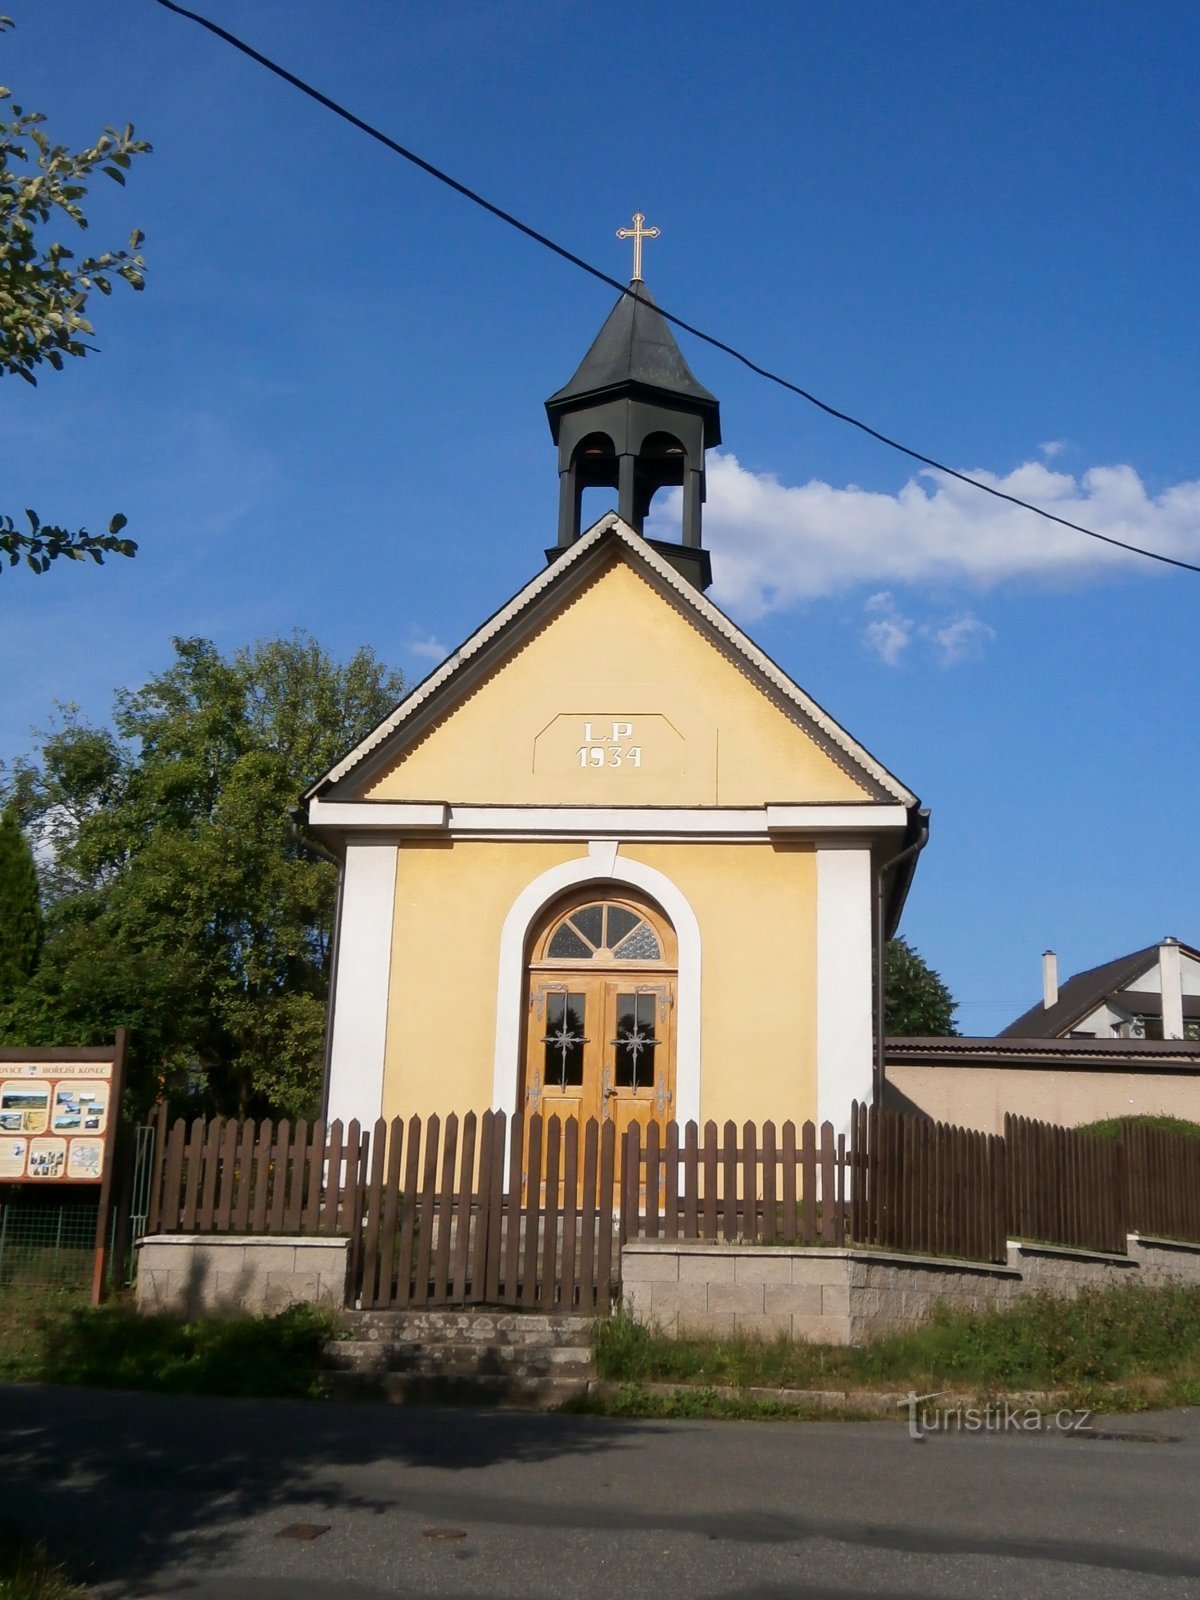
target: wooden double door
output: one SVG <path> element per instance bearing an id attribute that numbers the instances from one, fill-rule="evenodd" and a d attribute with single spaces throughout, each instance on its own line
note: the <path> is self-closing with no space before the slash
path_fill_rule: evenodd
<path id="1" fill-rule="evenodd" d="M 664 1125 L 674 1116 L 676 957 L 674 933 L 665 917 L 649 903 L 623 898 L 590 899 L 553 913 L 531 952 L 525 1057 L 525 1115 L 613 1122 L 619 1140 L 631 1123 Z"/>

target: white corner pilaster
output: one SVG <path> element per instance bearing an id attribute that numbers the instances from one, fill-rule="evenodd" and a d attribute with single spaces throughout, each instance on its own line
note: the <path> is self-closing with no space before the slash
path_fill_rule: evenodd
<path id="1" fill-rule="evenodd" d="M 349 843 L 346 849 L 333 1009 L 327 1118 L 373 1125 L 381 1114 L 397 866 L 397 846 L 392 842 Z"/>
<path id="2" fill-rule="evenodd" d="M 873 875 L 870 849 L 831 844 L 817 849 L 817 1122 L 831 1121 L 836 1132 L 848 1132 L 851 1101 L 871 1102 L 873 1080 L 872 967 L 872 909 Z"/>

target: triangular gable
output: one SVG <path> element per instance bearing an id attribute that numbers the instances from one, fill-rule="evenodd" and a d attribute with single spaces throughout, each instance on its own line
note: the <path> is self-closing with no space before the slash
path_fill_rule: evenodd
<path id="1" fill-rule="evenodd" d="M 366 794 L 380 773 L 394 766 L 436 726 L 449 716 L 502 661 L 557 618 L 616 562 L 622 562 L 654 588 L 691 627 L 691 632 L 708 640 L 735 668 L 740 681 L 752 686 L 854 782 L 856 793 L 839 796 L 869 802 L 883 800 L 914 806 L 916 797 L 802 690 L 721 611 L 613 513 L 598 522 L 485 623 L 397 706 L 396 710 L 310 790 L 307 797 L 358 798 Z M 592 704 L 589 709 L 600 715 L 622 711 L 619 705 Z"/>

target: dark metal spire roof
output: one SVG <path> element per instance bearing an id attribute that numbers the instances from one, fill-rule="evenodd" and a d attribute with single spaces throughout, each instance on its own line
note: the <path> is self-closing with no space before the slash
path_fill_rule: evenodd
<path id="1" fill-rule="evenodd" d="M 547 408 L 553 411 L 585 398 L 591 398 L 633 385 L 688 400 L 699 410 L 716 409 L 719 402 L 694 377 L 669 327 L 657 309 L 647 287 L 637 279 L 615 305 L 570 382 L 546 400 Z"/>

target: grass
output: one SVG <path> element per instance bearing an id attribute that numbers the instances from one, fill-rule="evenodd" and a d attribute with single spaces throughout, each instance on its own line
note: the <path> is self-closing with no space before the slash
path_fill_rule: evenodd
<path id="1" fill-rule="evenodd" d="M 37 1297 L 0 1294 L 0 1379 L 211 1395 L 308 1398 L 320 1395 L 321 1348 L 337 1331 L 330 1314 L 300 1305 L 272 1316 L 186 1322 L 164 1317 L 139 1316 L 127 1303 L 93 1309 L 76 1295 L 44 1293 Z"/>
<path id="2" fill-rule="evenodd" d="M 29 1288 L 13 1285 L 0 1289 L 0 1381 L 12 1382 L 37 1378 L 40 1372 L 41 1354 L 45 1327 L 59 1324 L 69 1313 L 88 1305 L 89 1295 L 79 1288 L 55 1289 L 43 1287 Z"/>
<path id="3" fill-rule="evenodd" d="M 1200 1288 L 1123 1285 L 1103 1290 L 1087 1290 L 1071 1301 L 1033 1295 L 1005 1312 L 972 1316 L 943 1310 L 919 1329 L 885 1336 L 861 1348 L 738 1338 L 714 1340 L 673 1340 L 620 1316 L 598 1325 L 596 1347 L 597 1374 L 627 1386 L 628 1397 L 607 1402 L 619 1414 L 664 1414 L 634 1407 L 649 1383 L 688 1384 L 710 1392 L 709 1409 L 688 1414 L 730 1414 L 711 1391 L 717 1387 L 843 1390 L 852 1412 L 854 1390 L 952 1391 L 986 1395 L 1025 1390 L 1060 1390 L 1086 1405 L 1102 1398 L 1108 1409 L 1200 1404 Z"/>
<path id="4" fill-rule="evenodd" d="M 70 1581 L 61 1566 L 50 1561 L 42 1545 L 31 1546 L 6 1525 L 0 1523 L 0 1600 L 81 1600 L 87 1591 Z"/>
<path id="5" fill-rule="evenodd" d="M 768 1421 L 775 1420 L 865 1420 L 870 1414 L 850 1403 L 836 1408 L 750 1396 L 729 1397 L 712 1387 L 699 1386 L 667 1394 L 652 1391 L 639 1383 L 623 1384 L 616 1393 L 590 1393 L 564 1402 L 558 1409 L 563 1413 L 646 1419 L 701 1420 L 711 1419 Z"/>

